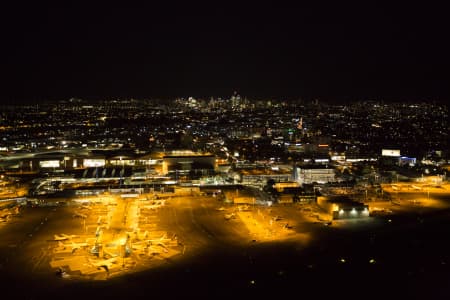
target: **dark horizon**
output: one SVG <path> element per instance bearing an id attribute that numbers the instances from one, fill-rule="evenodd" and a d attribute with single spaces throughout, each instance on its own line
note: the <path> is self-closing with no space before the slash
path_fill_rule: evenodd
<path id="1" fill-rule="evenodd" d="M 291 6 L 262 2 L 255 6 L 225 4 L 212 7 L 205 4 L 146 5 L 137 7 L 62 5 L 58 6 L 9 4 L 5 9 L 4 28 L 8 28 L 1 39 L 3 46 L 2 89 L 0 93 L 0 101 L 8 103 L 44 101 L 48 99 L 67 99 L 74 97 L 92 99 L 123 98 L 158 98 L 227 96 L 236 91 L 249 98 L 317 98 L 329 101 L 358 101 L 362 99 L 376 99 L 388 101 L 447 102 L 450 92 L 447 82 L 449 62 L 443 11 L 438 7 L 404 6 L 348 6 L 338 5 L 323 7 L 313 5 Z"/>

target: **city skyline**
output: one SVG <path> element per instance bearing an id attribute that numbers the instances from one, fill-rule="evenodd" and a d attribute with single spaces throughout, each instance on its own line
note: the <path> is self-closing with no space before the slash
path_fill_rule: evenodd
<path id="1" fill-rule="evenodd" d="M 56 6 L 41 4 L 30 5 L 8 4 L 4 24 L 2 82 L 2 102 L 13 103 L 20 101 L 40 102 L 49 99 L 68 99 L 72 97 L 101 99 L 110 98 L 158 98 L 227 96 L 235 91 L 250 98 L 317 98 L 332 101 L 355 101 L 372 98 L 389 101 L 429 101 L 446 102 L 450 93 L 446 84 L 446 71 L 449 62 L 447 54 L 448 46 L 444 39 L 445 23 L 440 7 L 398 6 L 350 6 L 338 5 L 322 7 L 313 4 L 292 6 L 264 2 L 255 6 L 224 4 L 213 7 L 203 4 L 146 5 L 138 7 L 62 5 Z"/>

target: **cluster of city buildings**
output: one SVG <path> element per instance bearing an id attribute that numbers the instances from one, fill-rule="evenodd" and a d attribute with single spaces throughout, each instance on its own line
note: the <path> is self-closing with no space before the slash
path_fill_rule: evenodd
<path id="1" fill-rule="evenodd" d="M 417 178 L 426 175 L 446 176 L 449 156 L 448 147 L 449 134 L 447 106 L 433 104 L 390 104 L 368 101 L 345 105 L 335 105 L 304 101 L 250 100 L 235 93 L 229 98 L 196 99 L 192 97 L 176 99 L 172 101 L 140 100 L 117 100 L 105 102 L 89 102 L 78 99 L 41 104 L 3 107 L 0 114 L 0 171 L 5 175 L 30 174 L 50 176 L 76 176 L 80 178 L 113 178 L 132 177 L 138 180 L 152 180 L 157 177 L 165 177 L 178 183 L 193 184 L 240 184 L 264 188 L 269 182 L 298 184 L 297 192 L 310 185 L 367 183 L 374 184 L 391 181 L 400 178 Z"/>

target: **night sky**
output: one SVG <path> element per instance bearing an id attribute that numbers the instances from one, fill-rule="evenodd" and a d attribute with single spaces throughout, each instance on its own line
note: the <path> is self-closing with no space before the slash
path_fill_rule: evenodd
<path id="1" fill-rule="evenodd" d="M 167 4 L 133 5 L 123 0 L 121 5 L 79 4 L 67 4 L 65 0 L 48 6 L 36 0 L 33 5 L 22 2 L 3 6 L 1 10 L 1 99 L 6 102 L 25 101 L 42 101 L 46 99 L 66 99 L 73 97 L 100 99 L 119 97 L 154 98 L 169 98 L 179 96 L 229 96 L 235 91 L 250 98 L 286 98 L 315 97 L 337 101 L 339 99 L 354 100 L 365 99 L 447 101 L 450 94 L 448 72 L 450 66 L 446 10 L 442 7 L 428 5 L 386 6 L 366 5 L 354 6 L 328 5 L 324 4 L 292 5 L 263 1 L 246 5 L 228 2 L 191 3 L 182 5 L 176 1 L 159 1 Z"/>

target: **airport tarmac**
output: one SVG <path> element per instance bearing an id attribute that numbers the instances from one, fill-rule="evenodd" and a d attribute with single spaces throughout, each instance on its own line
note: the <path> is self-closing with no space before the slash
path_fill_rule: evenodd
<path id="1" fill-rule="evenodd" d="M 180 197 L 166 196 L 164 205 L 156 206 L 153 200 L 126 200 L 143 202 L 137 221 L 124 222 L 125 226 L 111 226 L 116 232 L 127 231 L 137 222 L 140 236 L 144 239 L 145 231 L 166 234 L 166 238 L 176 238 L 178 253 L 166 259 L 137 260 L 136 265 L 129 264 L 124 272 L 116 272 L 108 278 L 105 271 L 99 270 L 102 276 L 71 276 L 67 278 L 59 277 L 49 263 L 55 258 L 54 249 L 59 245 L 54 236 L 76 235 L 75 242 L 80 243 L 91 235 L 95 235 L 99 215 L 106 222 L 112 202 L 70 205 L 58 207 L 24 207 L 20 215 L 11 219 L 7 225 L 0 228 L 1 279 L 7 290 L 27 298 L 31 295 L 79 298 L 89 295 L 101 297 L 140 296 L 148 295 L 167 297 L 182 295 L 201 298 L 242 295 L 286 295 L 290 291 L 310 295 L 330 295 L 349 281 L 358 293 L 378 287 L 379 292 L 394 288 L 394 293 L 403 289 L 404 295 L 419 295 L 432 286 L 435 291 L 445 291 L 444 281 L 450 274 L 450 244 L 444 239 L 449 233 L 450 210 L 441 208 L 425 210 L 415 206 L 409 210 L 399 211 L 362 220 L 333 221 L 332 226 L 324 226 L 322 212 L 314 205 L 245 206 L 240 208 L 234 205 L 221 202 L 212 197 Z M 319 287 L 326 283 L 329 288 L 325 291 Z M 75 214 L 86 214 L 86 219 Z M 226 219 L 232 213 L 235 217 Z"/>

